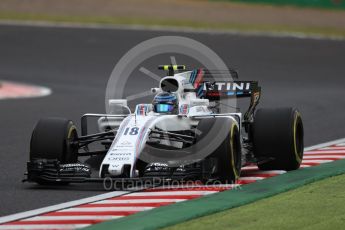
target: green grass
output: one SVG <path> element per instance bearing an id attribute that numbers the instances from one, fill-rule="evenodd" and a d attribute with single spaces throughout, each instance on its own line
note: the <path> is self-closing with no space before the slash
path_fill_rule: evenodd
<path id="1" fill-rule="evenodd" d="M 344 10 L 345 8 L 345 3 L 344 1 L 336 0 L 209 0 L 212 1 L 218 1 L 233 2 L 237 2 L 246 3 L 267 5 L 288 6 L 301 7 L 308 8 L 325 9 L 340 10 Z"/>
<path id="2" fill-rule="evenodd" d="M 297 229 L 313 230 L 324 229 L 343 229 L 345 225 L 345 175 L 341 175 L 316 182 L 288 192 L 277 195 L 273 197 L 261 200 L 254 203 L 215 214 L 196 219 L 166 228 L 165 230 L 185 230 L 216 229 L 257 230 L 278 229 L 282 230 Z"/>
<path id="3" fill-rule="evenodd" d="M 0 12 L 0 20 L 34 21 L 41 21 L 57 23 L 69 23 L 90 24 L 113 25 L 140 25 L 146 27 L 152 27 L 156 26 L 167 27 L 188 28 L 227 31 L 251 32 L 288 33 L 299 33 L 303 35 L 309 35 L 336 38 L 345 38 L 345 29 L 341 28 L 319 27 L 288 26 L 279 25 L 247 24 L 214 23 L 200 22 L 196 21 L 178 20 L 155 18 L 112 17 L 100 16 L 82 16 L 60 15 L 54 15 L 34 14 L 10 12 Z"/>

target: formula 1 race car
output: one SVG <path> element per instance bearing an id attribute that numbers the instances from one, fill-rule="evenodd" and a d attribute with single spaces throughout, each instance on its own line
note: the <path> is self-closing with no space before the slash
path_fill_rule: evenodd
<path id="1" fill-rule="evenodd" d="M 184 65 L 165 65 L 158 68 L 168 72 L 161 80 L 158 87 L 151 90 L 155 95 L 152 104 L 137 104 L 133 114 L 127 104 L 127 99 L 109 99 L 110 114 L 84 114 L 81 119 L 81 135 L 79 136 L 75 125 L 69 119 L 55 118 L 46 118 L 39 121 L 33 131 L 30 146 L 30 160 L 27 164 L 26 181 L 42 184 L 55 184 L 77 182 L 99 182 L 107 178 L 114 180 L 147 180 L 159 177 L 165 181 L 174 180 L 197 180 L 208 181 L 217 180 L 223 183 L 232 183 L 238 179 L 243 165 L 256 164 L 261 170 L 294 170 L 299 168 L 303 157 L 303 126 L 300 113 L 295 108 L 264 108 L 256 109 L 261 95 L 261 89 L 256 81 L 240 81 L 236 80 L 216 81 L 216 76 L 222 75 L 224 71 L 202 69 L 186 70 Z M 237 99 L 242 97 L 250 98 L 249 109 L 243 114 L 238 111 L 231 113 L 219 113 L 221 98 Z M 102 158 L 98 176 L 92 176 L 90 165 L 78 161 L 79 156 L 97 156 Z M 88 134 L 88 121 L 92 117 L 97 119 L 98 133 Z M 237 72 L 229 68 L 226 73 L 237 79 Z M 89 145 L 99 143 L 100 149 L 90 150 Z"/>

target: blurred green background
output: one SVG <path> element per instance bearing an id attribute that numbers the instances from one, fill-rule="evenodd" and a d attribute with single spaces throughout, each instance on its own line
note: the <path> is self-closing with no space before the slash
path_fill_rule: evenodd
<path id="1" fill-rule="evenodd" d="M 303 7 L 315 7 L 319 8 L 338 9 L 345 9 L 345 1 L 343 0 L 222 0 L 225 1 L 239 2 L 248 3 L 256 3 L 278 5 L 289 5 Z M 220 1 L 218 0 L 212 0 L 215 1 Z"/>
<path id="2" fill-rule="evenodd" d="M 63 23 L 96 24 L 122 26 L 135 26 L 160 28 L 189 29 L 225 31 L 256 33 L 266 33 L 291 34 L 299 36 L 307 36 L 328 37 L 340 39 L 345 38 L 345 10 L 345 0 L 144 0 L 29 0 L 0 0 L 0 22 L 25 21 Z"/>

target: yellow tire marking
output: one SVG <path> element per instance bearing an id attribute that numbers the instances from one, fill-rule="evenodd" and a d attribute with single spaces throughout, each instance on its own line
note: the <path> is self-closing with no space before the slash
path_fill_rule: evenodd
<path id="1" fill-rule="evenodd" d="M 301 163 L 302 160 L 298 152 L 297 148 L 296 133 L 297 129 L 296 131 L 297 127 L 297 121 L 300 116 L 300 113 L 298 112 L 295 113 L 294 126 L 293 134 L 294 138 L 293 136 L 294 140 L 294 147 L 296 159 L 298 163 Z"/>
<path id="2" fill-rule="evenodd" d="M 236 168 L 234 160 L 234 152 L 233 143 L 234 129 L 238 127 L 234 124 L 236 123 L 232 123 L 231 132 L 230 139 L 231 153 L 229 154 L 233 155 L 231 157 L 231 161 L 232 169 L 234 173 L 236 181 L 239 177 L 239 175 Z"/>
<path id="3" fill-rule="evenodd" d="M 72 125 L 69 130 L 67 138 L 70 139 L 73 131 L 76 130 L 76 126 L 74 125 Z"/>

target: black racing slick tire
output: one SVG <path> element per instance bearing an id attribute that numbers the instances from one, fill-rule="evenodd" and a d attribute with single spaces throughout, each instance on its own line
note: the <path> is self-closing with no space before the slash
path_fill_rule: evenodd
<path id="1" fill-rule="evenodd" d="M 223 183 L 233 183 L 239 178 L 241 169 L 241 145 L 239 129 L 237 123 L 233 119 L 226 117 L 215 117 L 213 118 L 209 118 L 201 119 L 197 127 L 197 133 L 200 133 L 197 136 L 197 142 L 203 138 L 207 138 L 209 143 L 213 142 L 215 138 L 222 138 L 218 147 L 206 158 L 211 160 L 215 160 L 216 166 L 216 170 L 215 175 L 211 176 L 218 179 Z M 219 130 L 219 132 L 226 132 L 222 134 L 218 133 L 216 136 L 212 136 L 208 135 L 211 129 Z"/>
<path id="2" fill-rule="evenodd" d="M 78 154 L 78 147 L 70 143 L 74 140 L 78 138 L 77 130 L 75 126 L 72 121 L 66 119 L 60 118 L 47 118 L 39 120 L 34 129 L 31 137 L 30 148 L 30 161 L 37 159 L 55 159 L 63 163 L 73 163 L 77 162 Z"/>
<path id="3" fill-rule="evenodd" d="M 295 170 L 299 168 L 303 158 L 304 144 L 304 135 L 302 119 L 300 113 L 295 108 L 277 108 L 267 109 L 266 108 L 257 110 L 254 118 L 253 129 L 253 140 L 254 154 L 258 161 L 258 167 L 262 170 L 287 170 L 285 171 Z"/>

